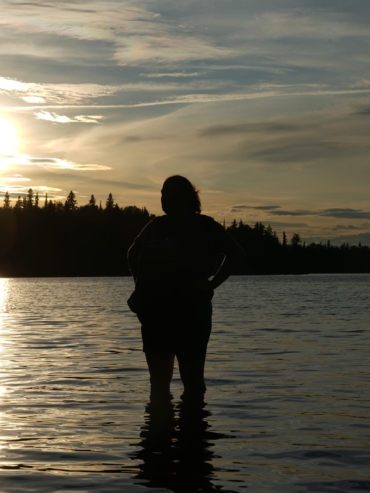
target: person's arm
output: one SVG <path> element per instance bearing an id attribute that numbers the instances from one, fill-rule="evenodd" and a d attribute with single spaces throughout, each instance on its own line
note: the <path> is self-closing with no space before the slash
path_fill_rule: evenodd
<path id="1" fill-rule="evenodd" d="M 136 284 L 137 275 L 138 271 L 138 266 L 137 262 L 140 251 L 140 247 L 139 242 L 136 238 L 134 242 L 131 246 L 128 251 L 127 258 L 130 271 Z"/>
<path id="2" fill-rule="evenodd" d="M 225 282 L 232 273 L 235 266 L 244 258 L 245 254 L 244 250 L 235 241 L 235 248 L 231 249 L 226 253 L 222 262 L 218 270 L 212 279 L 209 281 L 211 289 L 215 290 L 224 282 Z"/>
<path id="3" fill-rule="evenodd" d="M 199 289 L 204 289 L 215 290 L 224 282 L 225 282 L 232 273 L 235 266 L 245 257 L 245 253 L 243 249 L 235 239 L 217 222 L 213 221 L 209 233 L 214 240 L 215 244 L 218 245 L 219 253 L 223 255 L 224 258 L 217 272 L 211 280 L 200 279 L 196 281 L 196 287 Z"/>
<path id="4" fill-rule="evenodd" d="M 138 258 L 141 250 L 143 238 L 148 232 L 152 226 L 154 219 L 146 225 L 135 239 L 133 244 L 131 246 L 128 251 L 127 256 L 128 265 L 136 285 L 136 283 L 138 272 Z"/>

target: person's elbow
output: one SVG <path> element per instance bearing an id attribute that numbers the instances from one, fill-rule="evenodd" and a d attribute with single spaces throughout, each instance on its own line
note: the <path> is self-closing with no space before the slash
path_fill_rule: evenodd
<path id="1" fill-rule="evenodd" d="M 225 258 L 229 264 L 235 266 L 239 266 L 243 261 L 246 257 L 246 254 L 244 250 L 239 244 L 235 244 L 234 246 L 223 253 L 225 257 Z"/>
<path id="2" fill-rule="evenodd" d="M 127 260 L 129 267 L 132 273 L 135 269 L 136 263 L 137 263 L 137 259 L 138 255 L 137 248 L 135 248 L 135 244 L 133 244 L 129 249 L 127 253 Z"/>
<path id="3" fill-rule="evenodd" d="M 235 262 L 236 263 L 242 262 L 244 260 L 246 256 L 246 252 L 245 251 L 239 244 L 235 244 L 235 245 L 231 252 L 230 251 L 230 256 Z"/>

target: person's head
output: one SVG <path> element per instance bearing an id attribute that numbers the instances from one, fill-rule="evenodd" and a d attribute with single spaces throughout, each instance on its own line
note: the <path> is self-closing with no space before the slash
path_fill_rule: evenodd
<path id="1" fill-rule="evenodd" d="M 169 215 L 192 213 L 201 213 L 201 202 L 199 196 L 199 190 L 185 177 L 178 175 L 174 175 L 167 178 L 164 183 L 161 191 L 162 195 L 161 198 L 162 208 L 165 213 Z"/>

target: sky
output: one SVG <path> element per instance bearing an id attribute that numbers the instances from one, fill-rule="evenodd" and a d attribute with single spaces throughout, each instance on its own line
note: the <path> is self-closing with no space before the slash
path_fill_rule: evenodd
<path id="1" fill-rule="evenodd" d="M 167 0 L 70 0 L 21 2 L 1 0 L 0 35 L 0 197 L 8 190 L 13 201 L 31 188 L 41 196 L 64 201 L 70 190 L 75 191 L 79 205 L 86 204 L 92 194 L 104 204 L 109 192 L 121 207 L 128 205 L 146 206 L 151 213 L 160 214 L 160 189 L 165 178 L 174 174 L 183 174 L 200 189 L 204 213 L 228 224 L 235 219 L 251 225 L 258 221 L 271 225 L 278 235 L 299 233 L 306 242 L 331 240 L 335 245 L 344 242 L 370 244 L 370 2 L 362 0 L 183 0 L 179 2 Z"/>

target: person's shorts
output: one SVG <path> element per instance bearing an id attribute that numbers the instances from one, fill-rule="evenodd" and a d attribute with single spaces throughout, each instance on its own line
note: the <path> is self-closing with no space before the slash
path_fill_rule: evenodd
<path id="1" fill-rule="evenodd" d="M 186 297 L 163 300 L 147 301 L 140 303 L 140 309 L 138 313 L 138 317 L 142 325 L 141 329 L 144 352 L 171 352 L 177 354 L 188 354 L 201 355 L 206 353 L 208 343 L 212 326 L 212 302 L 208 299 L 200 299 L 196 297 Z"/>

